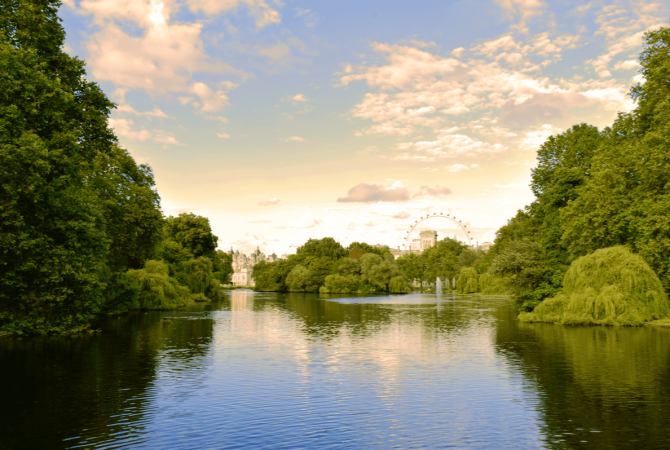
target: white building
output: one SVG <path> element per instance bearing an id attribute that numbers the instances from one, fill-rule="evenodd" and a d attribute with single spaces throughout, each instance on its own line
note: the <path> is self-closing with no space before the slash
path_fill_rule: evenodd
<path id="1" fill-rule="evenodd" d="M 232 284 L 238 286 L 255 286 L 255 281 L 253 277 L 253 266 L 262 261 L 273 262 L 281 259 L 274 254 L 267 256 L 260 251 L 259 247 L 249 256 L 239 252 L 239 250 L 235 251 L 231 248 L 229 253 L 233 259 L 232 264 L 234 272 L 232 278 Z"/>

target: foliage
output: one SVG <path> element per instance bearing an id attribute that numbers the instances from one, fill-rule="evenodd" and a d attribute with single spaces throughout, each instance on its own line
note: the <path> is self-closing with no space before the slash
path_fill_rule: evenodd
<path id="1" fill-rule="evenodd" d="M 232 276 L 234 272 L 232 265 L 232 255 L 229 254 L 221 250 L 217 250 L 212 260 L 213 264 L 213 276 L 222 284 L 230 284 Z"/>
<path id="2" fill-rule="evenodd" d="M 411 289 L 408 285 L 406 280 L 402 276 L 398 275 L 389 279 L 388 285 L 388 289 L 389 293 L 399 294 L 400 293 L 410 293 Z"/>
<path id="3" fill-rule="evenodd" d="M 358 260 L 365 254 L 369 253 L 373 253 L 378 255 L 382 257 L 392 257 L 390 250 L 387 246 L 372 246 L 366 243 L 360 242 L 352 242 L 347 248 L 350 257 Z"/>
<path id="4" fill-rule="evenodd" d="M 190 299 L 190 291 L 168 275 L 169 269 L 166 263 L 162 261 L 146 261 L 144 269 L 131 269 L 117 278 L 117 282 L 122 293 L 105 304 L 105 312 L 119 313 L 135 309 L 158 310 L 167 310 L 185 306 Z"/>
<path id="5" fill-rule="evenodd" d="M 589 255 L 581 257 L 572 263 L 565 276 L 562 291 L 555 297 L 545 300 L 531 313 L 521 313 L 519 320 L 527 322 L 553 322 L 567 324 L 591 324 L 636 326 L 648 321 L 665 317 L 670 313 L 668 298 L 658 277 L 641 256 L 634 254 L 622 246 L 600 249 Z"/>
<path id="6" fill-rule="evenodd" d="M 467 267 L 462 269 L 458 279 L 456 285 L 457 292 L 464 294 L 476 293 L 480 290 L 478 281 L 479 275 L 475 269 L 471 267 Z"/>
<path id="7" fill-rule="evenodd" d="M 297 249 L 297 254 L 308 258 L 309 256 L 319 258 L 325 257 L 334 260 L 347 256 L 347 252 L 335 239 L 327 237 L 322 239 L 310 239 L 302 246 Z"/>
<path id="8" fill-rule="evenodd" d="M 123 271 L 129 268 L 137 269 L 142 267 L 144 261 L 155 257 L 157 248 L 162 236 L 163 218 L 160 208 L 160 198 L 154 188 L 155 183 L 151 168 L 146 165 L 138 165 L 126 150 L 114 145 L 109 153 L 99 156 L 94 162 L 89 180 L 92 188 L 96 191 L 103 215 L 104 230 L 110 241 L 106 264 L 114 271 Z"/>
<path id="9" fill-rule="evenodd" d="M 59 333 L 84 326 L 101 303 L 104 284 L 101 280 L 109 241 L 104 224 L 104 210 L 89 179 L 94 161 L 111 153 L 115 138 L 106 124 L 112 104 L 95 84 L 85 79 L 84 62 L 63 52 L 64 32 L 57 17 L 58 1 L 5 0 L 0 11 L 0 329 L 17 333 Z"/>
<path id="10" fill-rule="evenodd" d="M 503 278 L 499 277 L 495 277 L 487 273 L 482 273 L 478 275 L 479 284 L 479 288 L 478 292 L 485 294 L 498 295 L 502 295 L 507 294 L 507 289 Z"/>
<path id="11" fill-rule="evenodd" d="M 542 264 L 540 257 L 541 248 L 539 244 L 528 239 L 510 242 L 504 251 L 496 257 L 488 272 L 491 276 L 504 277 L 506 287 L 515 298 L 521 310 L 532 310 L 541 300 L 534 297 L 535 290 L 540 284 L 546 269 Z"/>
<path id="12" fill-rule="evenodd" d="M 206 218 L 188 214 L 164 221 L 151 167 L 136 163 L 127 151 L 117 146 L 115 136 L 108 126 L 109 113 L 114 106 L 95 83 L 87 81 L 84 62 L 63 52 L 64 32 L 57 14 L 60 2 L 51 0 L 4 0 L 0 9 L 0 332 L 53 334 L 82 329 L 98 310 L 125 310 L 135 308 L 171 308 L 188 298 L 188 288 L 181 286 L 170 274 L 215 299 L 220 285 L 212 277 L 225 281 L 232 271 L 230 260 L 214 252 L 217 241 Z M 211 268 L 184 273 L 184 263 L 202 256 L 211 257 Z M 153 259 L 165 259 L 159 271 Z"/>
<path id="13" fill-rule="evenodd" d="M 356 293 L 359 289 L 360 281 L 360 277 L 355 275 L 348 275 L 344 276 L 335 274 L 337 275 L 330 275 L 326 277 L 324 286 L 320 288 L 320 293 L 338 293 L 343 294 Z"/>
<path id="14" fill-rule="evenodd" d="M 286 284 L 289 291 L 294 292 L 304 292 L 307 288 L 310 278 L 310 271 L 305 267 L 301 265 L 298 265 L 294 267 L 286 278 Z"/>
<path id="15" fill-rule="evenodd" d="M 406 277 L 412 280 L 418 280 L 430 282 L 435 282 L 438 276 L 450 286 L 451 284 L 450 280 L 456 277 L 460 268 L 466 265 L 473 263 L 479 259 L 479 253 L 468 249 L 465 245 L 458 242 L 450 238 L 446 238 L 437 242 L 435 246 L 424 251 L 420 254 L 409 253 L 404 255 L 397 259 L 397 263 Z M 465 251 L 470 252 L 465 255 L 461 256 Z"/>
<path id="16" fill-rule="evenodd" d="M 538 152 L 538 166 L 533 171 L 531 187 L 536 200 L 498 231 L 496 241 L 486 258 L 493 260 L 503 254 L 509 243 L 526 239 L 537 243 L 540 249 L 535 258 L 535 272 L 522 291 L 518 286 L 509 285 L 522 310 L 530 310 L 543 299 L 556 296 L 561 289 L 565 273 L 576 258 L 603 248 L 624 245 L 643 258 L 657 275 L 666 290 L 670 288 L 670 223 L 667 219 L 670 214 L 670 151 L 670 86 L 667 81 L 670 73 L 670 28 L 662 28 L 645 34 L 645 48 L 640 56 L 641 72 L 645 80 L 631 89 L 631 95 L 638 103 L 631 113 L 621 113 L 612 125 L 599 132 L 596 128 L 585 124 L 576 125 L 564 133 L 548 138 Z M 505 282 L 516 283 L 518 278 L 510 277 Z"/>
<path id="17" fill-rule="evenodd" d="M 315 292 L 328 293 L 356 293 L 363 294 L 379 292 L 387 292 L 402 293 L 409 292 L 409 288 L 401 270 L 386 247 L 374 247 L 364 243 L 355 243 L 347 249 L 342 248 L 332 237 L 319 240 L 311 239 L 294 254 L 287 259 L 269 263 L 263 260 L 254 266 L 255 290 L 262 291 Z M 350 256 L 359 256 L 358 260 Z"/>
<path id="18" fill-rule="evenodd" d="M 187 281 L 186 285 L 193 294 L 204 294 L 208 299 L 217 300 L 222 298 L 222 292 L 219 281 L 214 277 L 212 271 L 213 265 L 211 259 L 202 256 L 182 263 L 182 269 L 187 277 Z"/>
<path id="19" fill-rule="evenodd" d="M 165 232 L 167 239 L 172 240 L 191 252 L 195 258 L 202 256 L 213 257 L 216 249 L 218 238 L 212 232 L 210 224 L 207 218 L 190 213 L 183 213 L 176 217 L 168 217 L 165 222 Z"/>

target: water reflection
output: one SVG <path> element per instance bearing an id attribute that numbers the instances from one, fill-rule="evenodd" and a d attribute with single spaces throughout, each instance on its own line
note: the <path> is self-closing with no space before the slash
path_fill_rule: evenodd
<path id="1" fill-rule="evenodd" d="M 165 367 L 174 368 L 206 351 L 200 344 L 211 340 L 213 321 L 174 321 L 166 323 L 162 319 L 173 314 L 162 312 L 155 312 L 148 314 L 141 313 L 111 318 L 95 325 L 104 329 L 102 335 L 42 338 L 5 338 L 0 341 L 0 380 L 3 390 L 0 412 L 1 435 L 0 448 L 17 449 L 50 448 L 70 448 L 82 445 L 93 448 L 99 443 L 120 441 L 127 448 L 133 448 L 143 442 L 151 413 L 151 403 L 156 393 L 156 377 Z M 171 354 L 176 349 L 180 364 L 173 364 L 177 353 Z"/>
<path id="2" fill-rule="evenodd" d="M 648 329 L 576 328 L 537 324 L 519 324 L 508 299 L 488 296 L 424 295 L 357 297 L 320 296 L 313 294 L 261 293 L 239 290 L 227 293 L 226 299 L 218 304 L 194 306 L 184 311 L 140 313 L 102 321 L 103 335 L 69 338 L 0 340 L 0 378 L 8 393 L 0 404 L 1 447 L 14 448 L 291 448 L 432 447 L 483 448 L 574 448 L 586 445 L 590 448 L 632 446 L 667 447 L 669 413 L 668 368 L 669 330 Z"/>
<path id="3" fill-rule="evenodd" d="M 538 409 L 542 414 L 547 443 L 553 445 L 564 443 L 570 447 L 588 444 L 588 448 L 670 448 L 670 403 L 669 370 L 670 330 L 646 327 L 631 328 L 611 327 L 572 327 L 550 324 L 526 324 L 510 321 L 505 311 L 497 327 L 496 342 L 498 348 L 523 375 L 540 397 Z"/>

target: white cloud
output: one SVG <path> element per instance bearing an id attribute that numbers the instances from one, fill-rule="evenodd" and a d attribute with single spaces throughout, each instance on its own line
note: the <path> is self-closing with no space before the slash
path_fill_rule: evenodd
<path id="1" fill-rule="evenodd" d="M 158 108 L 154 108 L 154 111 L 140 112 L 136 111 L 131 105 L 127 104 L 122 104 L 117 106 L 116 110 L 120 112 L 124 112 L 134 114 L 140 116 L 144 116 L 166 118 L 170 118 L 165 113 Z"/>
<path id="2" fill-rule="evenodd" d="M 635 60 L 628 60 L 626 61 L 621 61 L 615 64 L 613 67 L 614 70 L 629 70 L 640 66 L 640 64 Z"/>
<path id="3" fill-rule="evenodd" d="M 191 85 L 191 91 L 199 97 L 201 102 L 200 110 L 203 112 L 212 112 L 219 111 L 229 105 L 228 98 L 223 90 L 220 90 L 215 92 L 208 86 L 204 83 L 196 82 Z"/>
<path id="4" fill-rule="evenodd" d="M 451 51 L 451 53 L 454 57 L 459 58 L 460 58 L 465 50 L 463 47 L 459 47 Z"/>
<path id="5" fill-rule="evenodd" d="M 504 151 L 508 148 L 500 143 L 492 144 L 477 140 L 462 134 L 456 134 L 457 128 L 440 129 L 435 140 L 431 141 L 408 142 L 397 145 L 399 150 L 411 150 L 416 153 L 419 153 L 419 158 L 413 158 L 412 154 L 404 153 L 395 158 L 399 159 L 432 160 L 438 158 L 453 157 L 461 155 L 474 156 L 484 153 L 492 153 Z"/>
<path id="6" fill-rule="evenodd" d="M 290 98 L 295 102 L 306 102 L 307 100 L 303 94 L 298 94 L 292 97 Z"/>
<path id="7" fill-rule="evenodd" d="M 226 138 L 230 138 L 230 135 L 226 133 L 216 133 L 217 136 L 221 138 L 228 139 Z"/>
<path id="8" fill-rule="evenodd" d="M 468 168 L 466 165 L 460 164 L 453 164 L 455 165 L 448 166 L 446 167 L 448 171 L 453 172 L 460 172 L 458 171 L 468 170 Z"/>
<path id="9" fill-rule="evenodd" d="M 537 0 L 494 0 L 504 11 L 509 19 L 518 18 L 518 23 L 514 24 L 511 28 L 523 33 L 527 33 L 528 29 L 527 24 L 532 17 L 542 15 L 542 10 L 545 6 L 544 2 Z"/>
<path id="10" fill-rule="evenodd" d="M 237 8 L 241 4 L 247 5 L 249 11 L 249 15 L 255 19 L 257 28 L 261 28 L 271 24 L 277 24 L 281 23 L 281 17 L 278 11 L 270 7 L 266 1 L 262 0 L 186 0 L 191 11 L 196 12 L 201 11 L 211 16 L 219 13 Z"/>
<path id="11" fill-rule="evenodd" d="M 281 200 L 278 198 L 270 198 L 272 199 L 263 200 L 257 204 L 259 205 L 257 206 L 273 206 L 278 204 Z"/>
<path id="12" fill-rule="evenodd" d="M 285 142 L 304 142 L 305 140 L 304 138 L 297 136 L 292 136 L 285 139 Z"/>
<path id="13" fill-rule="evenodd" d="M 180 144 L 175 137 L 173 133 L 169 133 L 160 131 L 162 132 L 157 132 L 157 136 L 153 139 L 157 142 L 163 143 L 167 145 L 180 145 Z"/>
<path id="14" fill-rule="evenodd" d="M 161 130 L 157 130 L 153 132 L 143 129 L 139 131 L 135 131 L 133 128 L 134 122 L 128 119 L 116 119 L 110 118 L 108 121 L 109 125 L 114 131 L 116 135 L 122 137 L 143 142 L 149 139 L 168 145 L 180 145 L 173 133 L 169 133 Z"/>
<path id="15" fill-rule="evenodd" d="M 546 124 L 538 129 L 531 131 L 525 133 L 525 137 L 520 140 L 519 144 L 522 148 L 531 149 L 536 149 L 545 142 L 548 137 L 562 132 L 562 129 L 553 127 L 551 124 Z"/>
<path id="16" fill-rule="evenodd" d="M 193 93 L 196 89 L 203 95 L 202 83 L 191 83 L 193 73 L 204 73 L 231 74 L 246 80 L 248 75 L 215 58 L 209 56 L 205 51 L 201 35 L 203 24 L 199 22 L 171 21 L 171 16 L 178 12 L 183 5 L 175 0 L 164 0 L 159 3 L 148 0 L 82 0 L 79 5 L 79 13 L 91 15 L 98 31 L 90 36 L 86 45 L 89 54 L 87 61 L 91 74 L 98 80 L 111 81 L 118 89 L 141 89 L 152 95 L 171 93 Z M 222 98 L 221 91 L 206 93 L 208 98 L 200 101 L 205 111 L 226 106 L 226 101 Z M 187 102 L 182 94 L 180 101 Z M 229 84 L 224 89 L 235 87 Z"/>
<path id="17" fill-rule="evenodd" d="M 114 131 L 117 135 L 131 139 L 141 141 L 145 141 L 152 137 L 152 133 L 146 130 L 135 131 L 131 128 L 133 128 L 133 121 L 128 119 L 117 119 L 109 118 L 109 125 Z"/>

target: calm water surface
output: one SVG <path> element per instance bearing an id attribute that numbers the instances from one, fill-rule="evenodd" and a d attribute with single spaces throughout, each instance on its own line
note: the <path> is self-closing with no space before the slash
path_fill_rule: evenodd
<path id="1" fill-rule="evenodd" d="M 119 449 L 293 448 L 670 448 L 670 330 L 647 327 L 625 329 L 517 323 L 510 300 L 503 297 L 411 294 L 406 296 L 343 298 L 303 294 L 282 294 L 236 291 L 216 305 L 197 305 L 183 311 L 141 313 L 100 321 L 101 335 L 51 338 L 0 338 L 0 449 L 110 448 Z"/>

